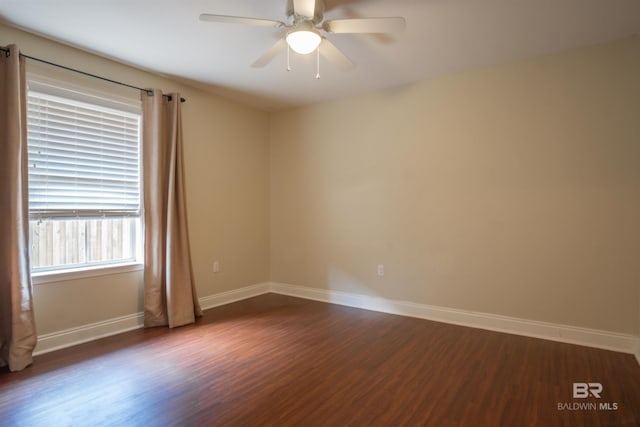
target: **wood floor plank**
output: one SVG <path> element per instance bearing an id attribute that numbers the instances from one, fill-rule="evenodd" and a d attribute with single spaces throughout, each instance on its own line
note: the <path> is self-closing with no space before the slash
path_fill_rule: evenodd
<path id="1" fill-rule="evenodd" d="M 379 426 L 640 426 L 640 367 L 632 355 L 368 311 L 271 294 L 265 295 L 210 310 L 194 325 L 173 329 L 157 328 L 133 331 L 35 357 L 34 365 L 19 373 L 0 372 L 0 426 Z M 573 382 L 602 382 L 601 398 L 573 399 Z M 605 410 L 603 404 L 617 405 L 617 409 Z M 558 404 L 570 405 L 571 409 L 558 410 Z"/>

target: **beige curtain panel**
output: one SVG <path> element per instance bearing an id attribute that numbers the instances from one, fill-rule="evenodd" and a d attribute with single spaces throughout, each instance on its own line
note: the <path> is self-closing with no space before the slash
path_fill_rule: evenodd
<path id="1" fill-rule="evenodd" d="M 16 45 L 11 45 L 6 52 L 0 50 L 0 366 L 8 366 L 11 371 L 20 371 L 32 363 L 32 354 L 37 342 L 33 309 L 28 240 L 28 196 L 25 64 Z"/>
<path id="2" fill-rule="evenodd" d="M 170 98 L 155 90 L 152 96 L 143 92 L 142 96 L 143 112 L 143 145 L 142 149 L 145 239 L 144 292 L 144 322 L 146 327 L 167 325 L 171 328 L 193 323 L 196 316 L 202 315 L 197 296 L 192 267 L 187 223 L 180 94 L 172 94 Z"/>

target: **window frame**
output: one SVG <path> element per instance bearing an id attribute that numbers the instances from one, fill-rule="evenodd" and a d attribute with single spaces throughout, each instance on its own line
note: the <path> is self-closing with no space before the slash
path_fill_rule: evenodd
<path id="1" fill-rule="evenodd" d="M 77 265 L 67 265 L 34 271 L 32 266 L 30 272 L 33 284 L 38 284 L 124 273 L 139 271 L 143 270 L 144 248 L 143 184 L 142 161 L 142 104 L 140 98 L 126 97 L 89 87 L 55 79 L 35 73 L 27 72 L 27 94 L 31 90 L 95 105 L 140 115 L 139 162 L 140 210 L 138 216 L 127 216 L 131 218 L 138 218 L 138 228 L 135 251 L 135 259 L 108 261 L 104 263 L 97 263 Z"/>

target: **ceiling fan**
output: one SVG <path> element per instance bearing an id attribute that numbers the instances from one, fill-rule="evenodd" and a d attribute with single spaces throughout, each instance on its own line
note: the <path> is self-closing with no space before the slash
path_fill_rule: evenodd
<path id="1" fill-rule="evenodd" d="M 364 18 L 324 20 L 325 5 L 324 0 L 286 0 L 286 22 L 274 20 L 203 13 L 199 17 L 201 21 L 242 24 L 248 25 L 280 28 L 282 31 L 278 41 L 252 64 L 253 67 L 260 68 L 266 66 L 282 51 L 289 48 L 295 52 L 304 55 L 314 52 L 321 54 L 341 69 L 348 70 L 354 67 L 354 63 L 331 42 L 326 37 L 323 33 L 347 34 L 360 33 L 372 33 L 377 34 L 402 32 L 405 27 L 405 19 L 400 17 Z"/>

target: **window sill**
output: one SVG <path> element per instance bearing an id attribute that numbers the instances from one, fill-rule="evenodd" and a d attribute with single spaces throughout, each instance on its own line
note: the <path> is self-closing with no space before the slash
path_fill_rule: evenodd
<path id="1" fill-rule="evenodd" d="M 80 268 L 32 273 L 32 284 L 36 285 L 53 282 L 57 282 L 85 278 L 116 274 L 139 271 L 143 271 L 144 267 L 142 263 L 130 262 L 131 263 L 114 264 Z"/>

